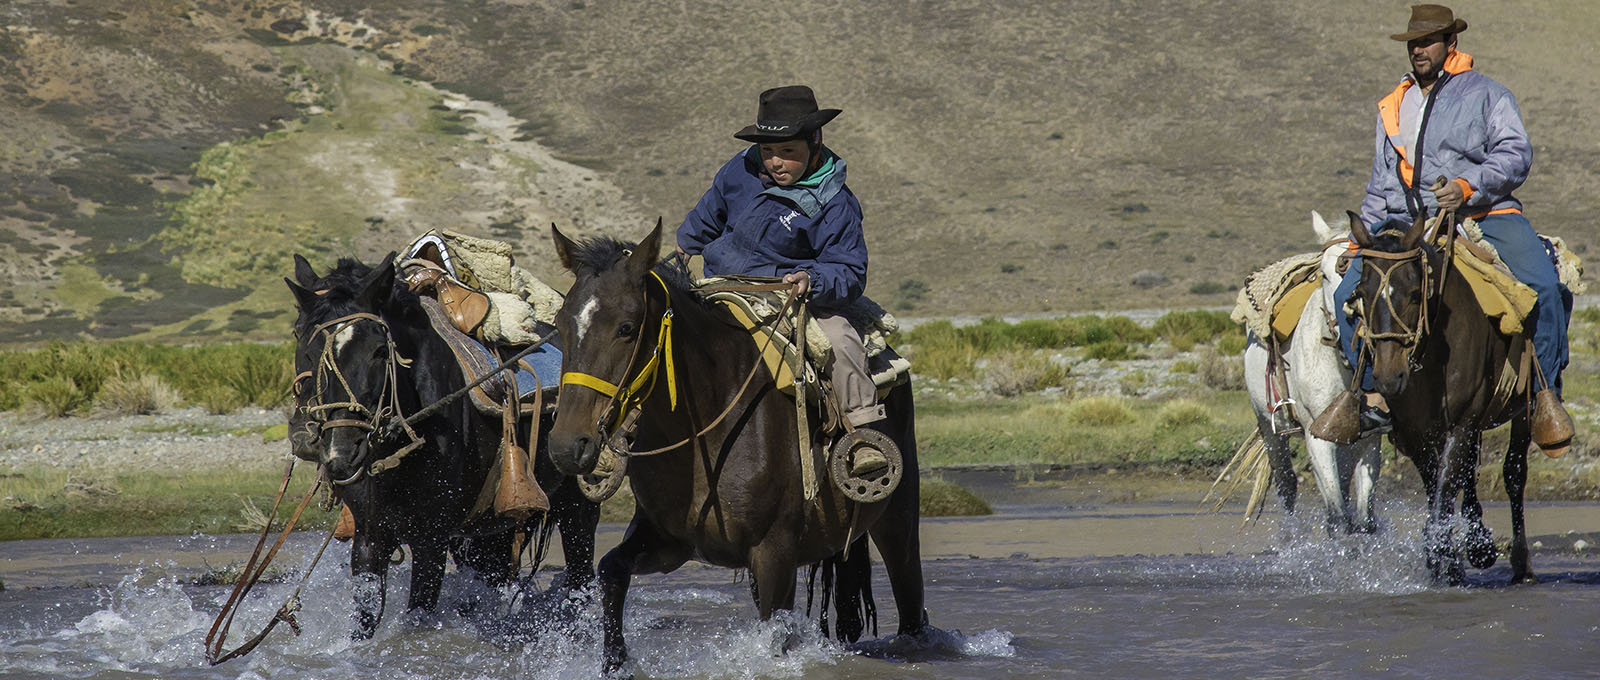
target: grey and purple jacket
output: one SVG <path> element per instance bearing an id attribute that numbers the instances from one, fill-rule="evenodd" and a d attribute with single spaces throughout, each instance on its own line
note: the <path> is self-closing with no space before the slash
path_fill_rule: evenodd
<path id="1" fill-rule="evenodd" d="M 1512 194 L 1527 178 L 1533 154 L 1515 97 L 1505 87 L 1472 69 L 1472 56 L 1453 50 L 1446 60 L 1422 137 L 1421 197 L 1430 214 L 1438 210 L 1434 195 L 1426 189 L 1440 175 L 1461 185 L 1465 199 L 1463 212 L 1475 219 L 1490 214 L 1521 212 L 1521 204 Z M 1408 74 L 1395 90 L 1379 101 L 1374 161 L 1360 216 L 1369 228 L 1392 218 L 1407 226 L 1414 220 L 1407 207 L 1406 189 L 1412 184 L 1415 154 L 1403 145 L 1399 120 L 1400 103 L 1407 89 L 1415 85 L 1414 77 Z"/>
<path id="2" fill-rule="evenodd" d="M 845 184 L 845 161 L 824 147 L 821 166 L 791 187 L 776 186 L 762 169 L 759 145 L 753 145 L 729 160 L 717 173 L 712 185 L 679 227 L 676 241 L 686 254 L 703 254 L 707 276 L 726 275 L 780 276 L 802 269 L 810 275 L 809 302 L 816 307 L 835 308 L 861 295 L 865 289 L 868 258 L 862 227 L 862 211 L 857 199 Z"/>

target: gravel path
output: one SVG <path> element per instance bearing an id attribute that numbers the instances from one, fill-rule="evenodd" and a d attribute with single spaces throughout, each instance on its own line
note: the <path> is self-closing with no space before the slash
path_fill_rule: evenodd
<path id="1" fill-rule="evenodd" d="M 123 470 L 182 471 L 268 465 L 281 460 L 289 449 L 285 439 L 265 444 L 261 433 L 266 427 L 286 423 L 285 414 L 277 409 L 246 408 L 232 415 L 212 415 L 197 407 L 151 416 L 32 418 L 16 412 L 0 412 L 0 472 L 41 467 Z"/>

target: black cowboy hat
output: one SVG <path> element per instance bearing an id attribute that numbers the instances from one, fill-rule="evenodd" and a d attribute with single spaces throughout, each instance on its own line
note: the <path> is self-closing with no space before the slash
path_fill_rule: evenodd
<path id="1" fill-rule="evenodd" d="M 1412 12 L 1406 32 L 1389 36 L 1392 40 L 1404 42 L 1439 33 L 1457 34 L 1466 30 L 1469 25 L 1465 21 L 1454 17 L 1451 9 L 1441 5 L 1424 4 L 1411 6 Z"/>
<path id="2" fill-rule="evenodd" d="M 822 127 L 843 111 L 836 109 L 819 109 L 812 91 L 808 86 L 797 85 L 770 89 L 760 93 L 756 123 L 745 127 L 735 134 L 736 138 L 755 143 L 770 143 L 798 138 Z"/>

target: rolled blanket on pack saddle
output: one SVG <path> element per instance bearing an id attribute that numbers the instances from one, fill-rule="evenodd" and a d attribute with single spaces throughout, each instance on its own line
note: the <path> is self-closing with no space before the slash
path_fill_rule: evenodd
<path id="1" fill-rule="evenodd" d="M 427 232 L 414 241 L 397 259 L 400 277 L 417 293 L 434 329 L 449 345 L 468 384 L 477 380 L 533 342 L 544 341 L 543 345 L 517 362 L 515 370 L 500 371 L 469 392 L 470 401 L 481 413 L 503 417 L 504 432 L 498 476 L 489 480 L 479 499 L 480 511 L 492 505 L 498 514 L 519 518 L 549 509 L 548 501 L 534 480 L 530 451 L 537 451 L 539 419 L 554 410 L 561 365 L 560 345 L 552 323 L 563 301 L 560 294 L 514 263 L 510 244 L 444 230 Z M 517 424 L 525 417 L 532 417 L 530 442 L 521 446 Z"/>

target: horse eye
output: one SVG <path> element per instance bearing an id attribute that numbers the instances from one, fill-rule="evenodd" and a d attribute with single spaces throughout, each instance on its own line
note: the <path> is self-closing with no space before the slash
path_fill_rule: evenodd
<path id="1" fill-rule="evenodd" d="M 617 335 L 620 338 L 630 338 L 634 335 L 636 328 L 634 322 L 624 322 L 618 326 Z"/>

